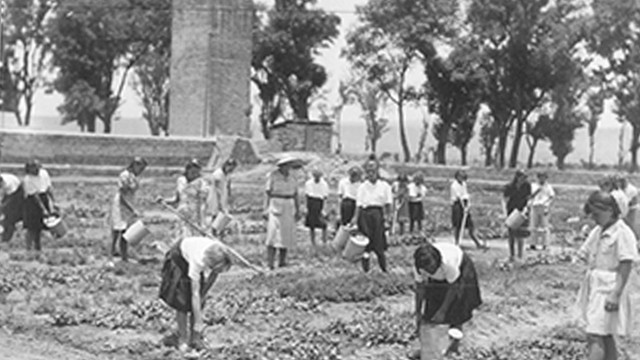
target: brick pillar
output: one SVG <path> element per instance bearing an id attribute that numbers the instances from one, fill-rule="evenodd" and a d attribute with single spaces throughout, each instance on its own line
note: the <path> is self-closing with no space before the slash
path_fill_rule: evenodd
<path id="1" fill-rule="evenodd" d="M 173 0 L 170 118 L 169 131 L 171 135 L 207 137 L 216 134 L 248 136 L 250 119 L 247 113 L 250 105 L 250 72 L 253 8 L 252 0 Z"/>

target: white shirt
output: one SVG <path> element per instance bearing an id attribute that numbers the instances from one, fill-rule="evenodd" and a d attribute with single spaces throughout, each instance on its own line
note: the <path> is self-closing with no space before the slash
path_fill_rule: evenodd
<path id="1" fill-rule="evenodd" d="M 229 211 L 228 207 L 229 189 L 229 178 L 227 174 L 225 174 L 222 168 L 217 168 L 213 173 L 211 177 L 211 190 L 209 193 L 209 197 L 208 202 L 210 209 L 211 213 L 215 215 L 220 211 L 227 212 Z"/>
<path id="2" fill-rule="evenodd" d="M 450 190 L 451 202 L 454 203 L 459 200 L 461 201 L 465 200 L 469 200 L 470 197 L 467 188 L 467 184 L 468 183 L 464 182 L 461 183 L 456 180 L 455 180 L 451 183 Z"/>
<path id="3" fill-rule="evenodd" d="M 369 181 L 365 181 L 359 186 L 356 198 L 356 205 L 359 207 L 379 206 L 390 205 L 393 203 L 393 196 L 391 186 L 384 181 L 379 179 L 374 184 Z"/>
<path id="4" fill-rule="evenodd" d="M 422 184 L 418 185 L 413 182 L 412 182 L 408 184 L 408 190 L 409 200 L 412 201 L 420 201 L 424 200 L 425 196 L 426 196 L 427 190 L 426 186 Z"/>
<path id="5" fill-rule="evenodd" d="M 2 185 L 0 188 L 0 195 L 3 197 L 12 194 L 17 191 L 21 184 L 20 180 L 17 176 L 10 174 L 6 173 L 2 173 L 0 176 L 3 181 Z"/>
<path id="6" fill-rule="evenodd" d="M 548 206 L 551 201 L 555 196 L 555 193 L 551 185 L 548 183 L 541 185 L 536 182 L 531 185 L 532 194 L 535 194 L 530 202 L 534 206 L 539 205 L 543 205 Z"/>
<path id="7" fill-rule="evenodd" d="M 45 169 L 40 169 L 38 175 L 33 175 L 29 174 L 25 175 L 23 182 L 23 186 L 26 197 L 27 196 L 46 192 L 52 185 L 51 180 L 48 173 Z"/>
<path id="8" fill-rule="evenodd" d="M 623 190 L 629 201 L 630 205 L 634 205 L 637 203 L 638 189 L 633 185 L 629 183 L 627 183 L 627 185 L 625 189 L 623 189 Z"/>
<path id="9" fill-rule="evenodd" d="M 313 198 L 324 199 L 328 198 L 329 192 L 329 187 L 326 181 L 321 177 L 317 183 L 314 178 L 310 178 L 312 179 L 307 180 L 305 184 L 305 195 Z"/>
<path id="10" fill-rule="evenodd" d="M 188 277 L 193 280 L 199 281 L 202 273 L 207 269 L 205 263 L 206 252 L 211 248 L 219 248 L 222 254 L 224 251 L 224 245 L 218 240 L 205 237 L 188 237 L 183 239 L 180 245 L 180 251 L 182 256 L 188 264 Z"/>
<path id="11" fill-rule="evenodd" d="M 459 246 L 449 243 L 442 242 L 433 244 L 434 247 L 440 252 L 442 261 L 441 265 L 434 274 L 430 275 L 425 272 L 418 273 L 414 268 L 415 281 L 420 282 L 426 281 L 430 278 L 436 280 L 445 280 L 449 283 L 453 283 L 460 277 L 460 266 L 462 262 L 463 252 Z"/>
<path id="12" fill-rule="evenodd" d="M 356 200 L 357 196 L 358 188 L 363 183 L 359 181 L 357 182 L 351 182 L 350 177 L 345 177 L 340 180 L 338 184 L 338 195 L 342 198 L 346 198 Z"/>

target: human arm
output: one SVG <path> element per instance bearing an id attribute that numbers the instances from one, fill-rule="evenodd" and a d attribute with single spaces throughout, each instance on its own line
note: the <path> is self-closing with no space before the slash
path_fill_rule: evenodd
<path id="1" fill-rule="evenodd" d="M 211 272 L 204 282 L 204 286 L 202 289 L 201 294 L 202 296 L 201 303 L 203 307 L 206 298 L 206 295 L 213 285 L 217 279 L 218 275 L 218 272 L 212 271 Z"/>
<path id="2" fill-rule="evenodd" d="M 426 297 L 426 288 L 421 281 L 415 281 L 415 294 L 414 298 L 415 306 L 415 312 L 416 332 L 419 333 L 420 326 L 422 315 L 422 311 L 424 308 Z"/>
<path id="3" fill-rule="evenodd" d="M 632 260 L 624 260 L 620 262 L 617 271 L 616 284 L 613 290 L 607 297 L 605 304 L 605 311 L 618 311 L 619 305 L 620 297 L 628 281 L 629 276 L 632 269 Z"/>
<path id="4" fill-rule="evenodd" d="M 294 214 L 294 218 L 296 221 L 300 220 L 301 213 L 300 212 L 300 202 L 298 194 L 298 192 L 296 189 L 293 196 L 295 213 Z"/>
<path id="5" fill-rule="evenodd" d="M 446 314 L 448 311 L 451 304 L 458 295 L 460 285 L 456 283 L 452 284 L 448 284 L 447 291 L 445 295 L 445 298 L 442 303 L 440 307 L 433 316 L 431 320 L 435 323 L 442 323 L 445 319 Z"/>

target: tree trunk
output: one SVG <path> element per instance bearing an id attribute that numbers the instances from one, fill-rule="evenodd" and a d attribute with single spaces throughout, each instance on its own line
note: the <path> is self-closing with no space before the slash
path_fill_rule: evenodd
<path id="1" fill-rule="evenodd" d="M 22 127 L 23 125 L 23 124 L 22 117 L 20 111 L 18 107 L 16 107 L 14 111 L 13 109 L 13 113 L 15 117 L 18 124 L 18 126 Z M 27 124 L 28 125 L 24 125 L 25 126 L 29 125 Z"/>
<path id="2" fill-rule="evenodd" d="M 86 124 L 86 128 L 87 132 L 94 133 L 96 132 L 96 116 L 92 114 L 88 114 L 87 116 L 86 114 L 86 122 L 83 122 Z"/>
<path id="3" fill-rule="evenodd" d="M 518 159 L 519 148 L 521 140 L 523 133 L 524 118 L 519 116 L 516 123 L 516 130 L 511 149 L 510 161 L 509 162 L 509 168 L 513 168 L 517 167 Z"/>
<path id="4" fill-rule="evenodd" d="M 637 156 L 638 149 L 640 145 L 639 143 L 640 131 L 640 124 L 634 125 L 636 123 L 632 123 L 632 131 L 630 151 L 631 157 L 631 171 L 635 173 L 638 169 Z"/>
<path id="5" fill-rule="evenodd" d="M 484 166 L 487 167 L 491 166 L 493 162 L 492 154 L 493 150 L 493 146 L 489 147 L 490 146 L 485 146 L 484 151 L 485 158 L 484 156 Z"/>
<path id="6" fill-rule="evenodd" d="M 562 155 L 564 156 L 557 156 L 556 159 L 556 165 L 558 170 L 563 170 L 565 167 L 565 159 L 567 155 Z"/>
<path id="7" fill-rule="evenodd" d="M 31 115 L 33 107 L 33 105 L 32 96 L 26 96 L 25 99 L 25 109 L 24 126 L 28 126 L 30 125 Z"/>
<path id="8" fill-rule="evenodd" d="M 589 168 L 593 168 L 594 166 L 594 155 L 595 141 L 595 137 L 593 133 L 590 133 L 589 136 L 589 160 L 588 165 L 589 163 Z"/>
<path id="9" fill-rule="evenodd" d="M 534 139 L 530 147 L 530 150 L 527 163 L 527 168 L 530 169 L 533 167 L 533 162 L 535 154 L 535 150 L 537 146 L 538 140 L 536 139 Z"/>
<path id="10" fill-rule="evenodd" d="M 403 152 L 404 156 L 404 162 L 409 162 L 411 156 L 406 135 L 405 129 L 403 109 L 403 100 L 399 100 L 397 106 L 398 112 L 399 126 L 400 138 Z M 399 98 L 402 99 L 402 94 L 399 94 Z"/>
<path id="11" fill-rule="evenodd" d="M 499 135 L 498 148 L 498 155 L 497 164 L 499 168 L 504 168 L 505 166 L 505 160 L 506 148 L 508 133 L 507 131 L 501 131 L 503 132 Z"/>
<path id="12" fill-rule="evenodd" d="M 462 166 L 466 166 L 467 164 L 467 150 L 466 146 L 462 146 L 464 147 L 460 147 L 461 160 L 461 164 Z"/>
<path id="13" fill-rule="evenodd" d="M 104 128 L 104 129 L 103 133 L 108 134 L 110 134 L 112 131 L 112 125 L 111 118 L 112 118 L 111 116 L 103 120 Z M 95 130 L 94 131 L 95 133 Z"/>

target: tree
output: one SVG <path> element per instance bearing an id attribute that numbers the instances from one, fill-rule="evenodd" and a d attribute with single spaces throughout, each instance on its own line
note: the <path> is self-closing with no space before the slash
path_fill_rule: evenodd
<path id="1" fill-rule="evenodd" d="M 467 147 L 474 134 L 473 128 L 474 129 L 479 109 L 480 104 L 477 102 L 471 106 L 464 106 L 465 110 L 453 125 L 451 133 L 451 143 L 460 150 L 461 157 L 461 165 L 466 166 L 467 164 Z"/>
<path id="2" fill-rule="evenodd" d="M 529 154 L 527 162 L 527 168 L 532 168 L 534 160 L 535 154 L 536 149 L 539 141 L 545 139 L 545 126 L 551 121 L 548 114 L 542 114 L 535 123 L 527 121 L 526 126 L 526 141 L 529 147 Z"/>
<path id="3" fill-rule="evenodd" d="M 415 100 L 420 96 L 411 88 L 405 89 L 403 84 L 406 79 L 406 73 L 414 57 L 419 57 L 426 67 L 437 55 L 434 43 L 439 42 L 444 42 L 455 35 L 454 27 L 458 17 L 459 5 L 457 0 L 435 0 L 431 1 L 413 0 L 370 0 L 365 6 L 358 8 L 359 19 L 363 24 L 360 36 L 379 39 L 380 45 L 362 47 L 374 55 L 385 50 L 387 44 L 397 50 L 398 55 L 394 57 L 387 57 L 387 60 L 392 59 L 391 63 L 395 71 L 395 93 L 391 99 L 397 106 L 398 112 L 400 140 L 406 162 L 411 158 L 410 150 L 406 139 L 403 108 L 405 102 Z M 427 71 L 428 85 L 434 81 Z M 441 130 L 443 134 L 447 132 L 446 128 Z M 377 67 L 375 62 L 369 66 Z M 439 142 L 439 149 L 443 146 Z M 377 70 L 382 70 L 378 65 Z"/>
<path id="4" fill-rule="evenodd" d="M 640 85 L 640 51 L 636 45 L 640 39 L 640 4 L 633 0 L 595 0 L 591 2 L 593 14 L 586 30 L 588 50 L 602 57 L 598 71 L 605 81 L 602 82 L 605 92 L 612 94 L 615 102 L 618 119 L 622 122 L 629 122 L 632 127 L 632 132 L 630 148 L 632 171 L 638 170 L 637 151 L 639 147 L 640 127 L 640 98 L 637 90 Z"/>
<path id="5" fill-rule="evenodd" d="M 388 129 L 389 120 L 380 116 L 381 108 L 383 108 L 388 99 L 387 93 L 382 90 L 377 86 L 367 81 L 365 76 L 357 71 L 351 76 L 352 80 L 345 85 L 344 94 L 348 102 L 357 102 L 362 110 L 362 117 L 366 125 L 365 151 L 375 154 L 377 150 L 377 142 Z"/>
<path id="6" fill-rule="evenodd" d="M 490 112 L 483 112 L 480 118 L 480 139 L 484 156 L 484 166 L 489 167 L 494 163 L 493 153 L 496 139 L 499 134 L 499 123 L 492 118 Z"/>
<path id="7" fill-rule="evenodd" d="M 146 33 L 153 33 L 154 37 L 142 38 L 146 40 L 138 45 L 144 53 L 134 66 L 134 88 L 141 100 L 144 109 L 142 116 L 147 121 L 151 134 L 155 136 L 162 134 L 169 135 L 169 104 L 171 53 L 171 0 L 156 0 L 151 4 L 154 10 L 145 18 L 145 22 L 141 28 Z"/>
<path id="8" fill-rule="evenodd" d="M 169 80 L 170 62 L 170 52 L 160 50 L 149 53 L 141 58 L 139 62 L 135 67 L 134 88 L 138 95 L 141 99 L 144 110 L 142 115 L 147 122 L 152 135 L 157 136 L 161 134 L 168 135 L 169 117 L 169 92 L 170 84 Z"/>
<path id="9" fill-rule="evenodd" d="M 516 166 L 525 123 L 531 113 L 542 105 L 546 94 L 561 81 L 568 81 L 562 76 L 562 70 L 556 68 L 556 55 L 563 56 L 567 53 L 576 53 L 581 39 L 581 33 L 577 27 L 577 5 L 571 0 L 474 0 L 470 5 L 468 16 L 472 31 L 478 38 L 484 61 L 483 65 L 488 77 L 487 92 L 484 99 L 491 110 L 494 118 L 499 124 L 499 164 L 504 167 L 507 136 L 515 125 L 515 129 L 509 162 L 510 167 Z"/>
<path id="10" fill-rule="evenodd" d="M 340 18 L 323 10 L 310 8 L 317 0 L 276 0 L 275 5 L 269 12 L 266 24 L 259 23 L 254 30 L 254 41 L 252 59 L 253 76 L 252 81 L 257 85 L 262 105 L 261 114 L 262 133 L 268 138 L 268 128 L 282 114 L 283 98 L 285 98 L 296 119 L 306 121 L 310 118 L 308 112 L 312 95 L 325 84 L 327 77 L 324 67 L 313 61 L 320 49 L 327 47 L 337 36 Z"/>
<path id="11" fill-rule="evenodd" d="M 168 10 L 166 1 L 144 0 L 114 0 L 106 3 L 95 0 L 59 0 L 59 5 L 48 29 L 48 34 L 52 43 L 53 65 L 57 72 L 57 76 L 53 83 L 55 89 L 66 97 L 59 109 L 63 116 L 63 122 L 76 122 L 89 132 L 96 132 L 96 119 L 101 119 L 105 133 L 111 132 L 112 122 L 121 99 L 121 95 L 129 72 L 149 50 L 149 44 L 157 44 L 159 37 L 166 36 L 156 26 L 148 26 L 155 21 L 158 14 L 166 14 Z M 117 71 L 122 71 L 119 79 L 115 76 Z"/>
<path id="12" fill-rule="evenodd" d="M 52 13 L 55 2 L 51 0 L 6 0 L 5 4 L 7 9 L 6 13 L 3 19 L 3 38 L 5 59 L 0 59 L 5 62 L 10 70 L 11 82 L 15 97 L 10 101 L 14 102 L 12 109 L 19 126 L 29 126 L 33 107 L 34 94 L 43 84 L 42 74 L 46 64 L 45 61 L 48 55 L 51 45 L 46 35 L 46 24 Z M 23 107 L 19 106 L 22 102 Z"/>
<path id="13" fill-rule="evenodd" d="M 586 121 L 588 129 L 589 139 L 589 157 L 588 164 L 590 168 L 594 168 L 595 139 L 595 135 L 600 117 L 603 111 L 604 105 L 604 97 L 602 92 L 598 91 L 588 95 L 587 104 L 589 111 L 589 115 Z"/>
<path id="14" fill-rule="evenodd" d="M 417 93 L 413 87 L 406 85 L 407 75 L 414 58 L 413 52 L 396 46 L 397 40 L 387 35 L 378 29 L 365 24 L 354 30 L 347 35 L 347 47 L 343 50 L 343 54 L 354 69 L 361 72 L 367 81 L 372 83 L 381 91 L 385 93 L 387 98 L 396 106 L 398 117 L 400 140 L 405 162 L 411 160 L 411 154 L 405 130 L 404 111 L 405 102 L 417 100 Z"/>
<path id="15" fill-rule="evenodd" d="M 426 151 L 426 142 L 428 134 L 429 128 L 429 122 L 427 117 L 423 115 L 422 120 L 422 127 L 419 139 L 417 153 L 416 151 L 415 162 L 418 163 L 423 160 L 428 161 L 428 154 Z"/>

